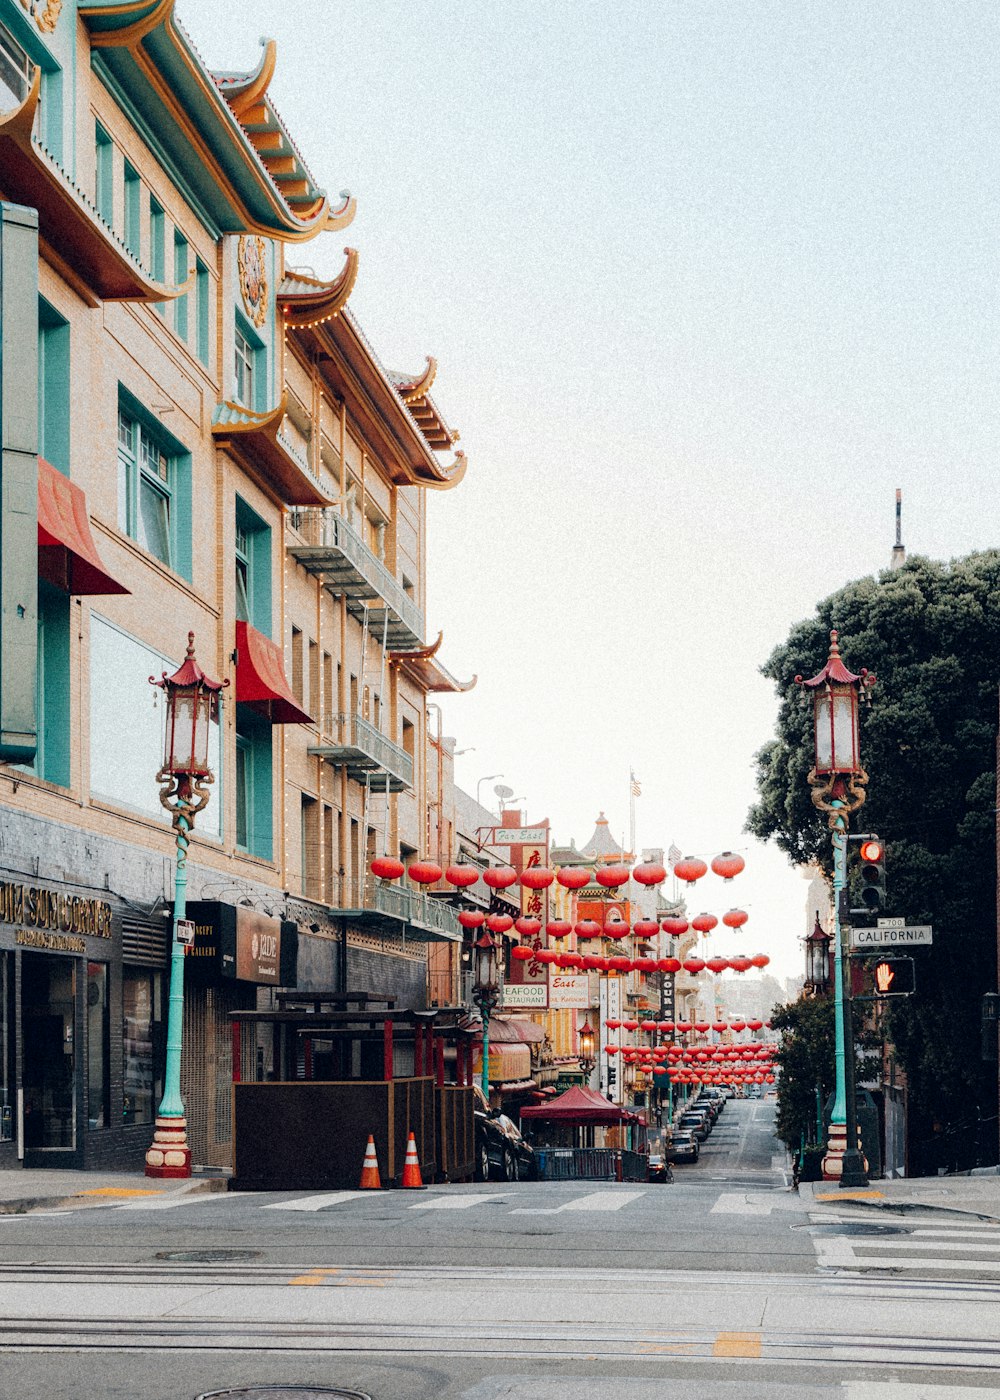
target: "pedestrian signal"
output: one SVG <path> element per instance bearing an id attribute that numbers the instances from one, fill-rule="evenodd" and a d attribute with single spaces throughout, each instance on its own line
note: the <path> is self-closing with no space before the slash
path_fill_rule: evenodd
<path id="1" fill-rule="evenodd" d="M 868 961 L 862 977 L 862 994 L 859 999 L 868 1000 L 911 995 L 915 989 L 914 962 L 911 957 L 886 957 L 877 961 Z"/>
<path id="2" fill-rule="evenodd" d="M 860 893 L 862 904 L 866 910 L 876 912 L 884 907 L 886 896 L 885 847 L 876 836 L 862 842 L 859 848 L 861 888 Z"/>

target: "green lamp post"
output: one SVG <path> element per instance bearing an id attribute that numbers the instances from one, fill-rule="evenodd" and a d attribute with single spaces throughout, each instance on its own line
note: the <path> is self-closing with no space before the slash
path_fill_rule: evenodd
<path id="1" fill-rule="evenodd" d="M 489 1097 L 489 1022 L 491 1013 L 499 998 L 500 978 L 497 946 L 489 931 L 485 930 L 473 946 L 473 999 L 479 1011 L 482 1023 L 482 1055 L 481 1082 L 483 1093 Z"/>

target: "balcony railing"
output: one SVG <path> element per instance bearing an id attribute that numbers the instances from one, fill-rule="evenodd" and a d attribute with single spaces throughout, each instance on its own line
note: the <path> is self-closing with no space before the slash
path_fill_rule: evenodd
<path id="1" fill-rule="evenodd" d="M 405 933 L 422 941 L 438 941 L 461 942 L 461 931 L 454 908 L 417 891 L 382 882 L 372 877 L 361 880 L 343 881 L 341 888 L 341 901 L 337 911 L 359 922 L 405 924 Z"/>
<path id="2" fill-rule="evenodd" d="M 294 513 L 293 524 L 306 542 L 289 544 L 289 552 L 308 572 L 321 576 L 324 584 L 332 593 L 346 597 L 348 609 L 355 617 L 362 617 L 366 605 L 372 634 L 380 638 L 384 629 L 388 646 L 399 650 L 416 649 L 424 643 L 424 617 L 422 611 L 384 564 L 375 555 L 344 517 L 332 509 L 303 509 Z"/>
<path id="3" fill-rule="evenodd" d="M 349 777 L 363 782 L 370 774 L 370 786 L 373 791 L 399 792 L 413 787 L 414 769 L 412 756 L 385 736 L 372 724 L 358 714 L 339 714 L 324 720 L 323 731 L 335 736 L 335 742 L 309 746 L 309 754 L 322 757 L 333 765 L 346 767 Z"/>

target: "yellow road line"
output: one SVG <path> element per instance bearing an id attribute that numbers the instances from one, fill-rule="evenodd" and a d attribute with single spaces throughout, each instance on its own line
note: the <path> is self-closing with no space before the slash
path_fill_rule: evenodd
<path id="1" fill-rule="evenodd" d="M 835 1192 L 814 1195 L 814 1200 L 825 1201 L 844 1200 L 874 1198 L 884 1198 L 885 1193 L 878 1190 L 865 1190 L 849 1191 L 839 1190 Z"/>
<path id="2" fill-rule="evenodd" d="M 714 1356 L 757 1358 L 761 1357 L 761 1334 L 757 1332 L 720 1332 L 716 1338 L 712 1352 Z"/>
<path id="3" fill-rule="evenodd" d="M 76 1196 L 136 1197 L 163 1194 L 163 1188 L 145 1189 L 104 1187 L 89 1189 L 75 1193 Z"/>

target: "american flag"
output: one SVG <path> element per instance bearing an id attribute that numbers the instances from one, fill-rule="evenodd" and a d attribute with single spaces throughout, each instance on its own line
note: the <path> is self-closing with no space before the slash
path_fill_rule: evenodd
<path id="1" fill-rule="evenodd" d="M 672 867 L 682 856 L 682 852 L 675 844 L 671 844 L 668 850 L 668 861 Z"/>
<path id="2" fill-rule="evenodd" d="M 634 773 L 630 773 L 630 788 L 631 796 L 636 797 L 641 796 L 641 788 L 640 783 L 636 778 Z"/>

